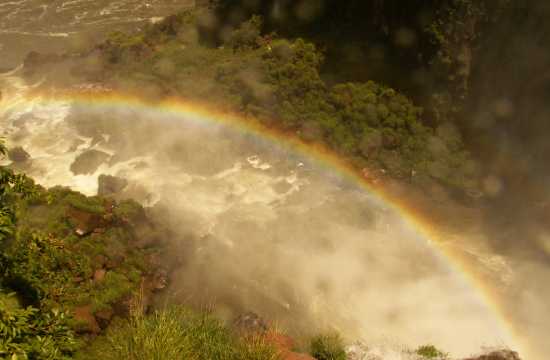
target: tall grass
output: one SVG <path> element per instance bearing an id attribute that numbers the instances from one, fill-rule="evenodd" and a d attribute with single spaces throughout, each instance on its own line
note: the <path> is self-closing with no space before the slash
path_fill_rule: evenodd
<path id="1" fill-rule="evenodd" d="M 147 316 L 135 314 L 128 320 L 123 321 L 111 328 L 105 336 L 98 338 L 86 352 L 81 354 L 78 358 L 83 359 L 93 359 L 116 360 L 128 359 L 135 360 L 174 360 L 178 359 L 201 360 L 275 360 L 279 359 L 276 349 L 259 337 L 247 339 L 241 339 L 234 336 L 232 332 L 212 316 L 207 313 L 199 313 L 184 307 L 178 306 L 159 311 Z"/>

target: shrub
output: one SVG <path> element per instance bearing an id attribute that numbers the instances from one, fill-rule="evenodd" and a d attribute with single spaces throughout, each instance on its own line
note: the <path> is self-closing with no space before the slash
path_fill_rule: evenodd
<path id="1" fill-rule="evenodd" d="M 102 199 L 98 197 L 87 197 L 79 193 L 72 193 L 65 198 L 68 204 L 79 210 L 95 214 L 102 214 L 106 211 Z"/>
<path id="2" fill-rule="evenodd" d="M 258 41 L 260 37 L 261 33 L 261 29 L 263 20 L 260 16 L 253 16 L 250 20 L 245 22 L 236 30 L 232 32 L 227 40 L 226 44 L 235 50 L 242 49 L 252 49 L 258 47 Z"/>
<path id="3" fill-rule="evenodd" d="M 32 307 L 23 308 L 15 307 L 4 298 L 0 298 L 0 357 L 15 359 L 68 359 L 76 345 L 73 332 L 68 324 L 66 314 L 58 310 L 53 310 L 49 312 L 41 311 Z"/>
<path id="4" fill-rule="evenodd" d="M 449 355 L 445 353 L 436 348 L 435 346 L 431 345 L 426 345 L 419 347 L 415 352 L 416 354 L 421 356 L 426 359 L 447 359 Z"/>
<path id="5" fill-rule="evenodd" d="M 315 337 L 311 340 L 310 351 L 312 356 L 319 360 L 346 360 L 346 353 L 344 347 L 343 342 L 341 338 L 338 334 L 334 333 L 319 335 Z"/>

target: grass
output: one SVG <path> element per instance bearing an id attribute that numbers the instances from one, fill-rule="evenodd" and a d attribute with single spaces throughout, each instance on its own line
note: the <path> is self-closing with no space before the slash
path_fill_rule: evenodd
<path id="1" fill-rule="evenodd" d="M 69 194 L 65 199 L 66 202 L 75 208 L 82 211 L 87 212 L 94 214 L 104 214 L 105 210 L 104 204 L 102 199 L 98 197 L 87 197 L 78 193 Z"/>
<path id="2" fill-rule="evenodd" d="M 256 338 L 244 340 L 236 337 L 233 333 L 218 320 L 209 314 L 197 312 L 181 306 L 175 306 L 149 315 L 135 314 L 130 319 L 121 321 L 108 330 L 106 335 L 97 339 L 87 351 L 78 354 L 77 359 L 95 359 L 100 358 L 106 360 L 132 359 L 137 360 L 166 360 L 177 359 L 208 360 L 212 359 L 223 360 L 274 360 L 279 359 L 276 349 L 260 338 Z"/>
<path id="3" fill-rule="evenodd" d="M 326 334 L 315 336 L 311 341 L 310 348 L 311 355 L 318 360 L 346 360 L 347 356 L 346 355 L 342 338 L 336 333 L 330 333 Z"/>

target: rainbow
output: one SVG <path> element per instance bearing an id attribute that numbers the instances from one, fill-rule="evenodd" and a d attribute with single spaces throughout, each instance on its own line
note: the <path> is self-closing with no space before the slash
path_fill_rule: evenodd
<path id="1" fill-rule="evenodd" d="M 119 93 L 110 91 L 73 91 L 57 92 L 53 95 L 45 95 L 40 93 L 30 94 L 28 101 L 38 96 L 42 101 L 67 102 L 86 107 L 99 108 L 124 108 L 138 111 L 155 111 L 160 114 L 175 115 L 188 121 L 224 125 L 243 133 L 252 135 L 271 142 L 282 145 L 315 160 L 323 167 L 337 172 L 363 189 L 400 215 L 402 219 L 424 239 L 433 252 L 447 263 L 451 270 L 461 275 L 466 282 L 472 286 L 482 301 L 494 315 L 505 333 L 514 343 L 506 345 L 512 346 L 526 358 L 536 358 L 528 354 L 529 348 L 526 340 L 516 329 L 504 310 L 504 306 L 495 295 L 496 291 L 484 281 L 468 263 L 465 256 L 442 245 L 443 233 L 427 213 L 402 197 L 396 195 L 394 191 L 380 182 L 371 181 L 366 175 L 365 169 L 358 169 L 321 144 L 306 143 L 293 134 L 264 126 L 257 120 L 228 111 L 218 111 L 205 104 L 174 97 L 152 102 L 137 96 Z"/>

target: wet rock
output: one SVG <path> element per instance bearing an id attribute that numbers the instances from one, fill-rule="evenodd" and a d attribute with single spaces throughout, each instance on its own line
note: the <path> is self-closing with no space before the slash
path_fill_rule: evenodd
<path id="1" fill-rule="evenodd" d="M 12 162 L 16 163 L 20 163 L 28 161 L 30 159 L 30 155 L 21 147 L 17 147 L 10 149 L 8 152 L 8 157 Z"/>
<path id="2" fill-rule="evenodd" d="M 100 327 L 96 320 L 91 311 L 91 305 L 87 305 L 85 306 L 76 307 L 73 311 L 74 317 L 78 324 L 77 325 L 75 330 L 80 333 L 87 333 L 96 334 L 100 332 Z"/>
<path id="3" fill-rule="evenodd" d="M 103 224 L 103 219 L 101 215 L 87 212 L 77 209 L 71 206 L 67 211 L 66 216 L 69 222 L 73 227 L 76 234 L 81 237 L 89 234 L 93 232 L 97 228 L 101 227 Z"/>
<path id="4" fill-rule="evenodd" d="M 112 305 L 114 315 L 120 317 L 125 318 L 136 312 L 141 313 L 147 313 L 151 309 L 152 303 L 152 294 L 148 289 L 143 289 L 143 291 L 139 291 L 139 295 L 128 295 L 124 297 Z"/>
<path id="5" fill-rule="evenodd" d="M 78 148 L 80 146 L 86 143 L 81 139 L 75 139 L 72 144 L 68 151 L 70 153 L 75 152 Z"/>
<path id="6" fill-rule="evenodd" d="M 266 333 L 269 328 L 269 326 L 265 320 L 264 320 L 258 315 L 252 312 L 248 312 L 235 319 L 233 325 L 237 332 L 244 334 L 261 334 Z"/>
<path id="7" fill-rule="evenodd" d="M 25 68 L 31 68 L 48 64 L 56 62 L 61 60 L 63 58 L 59 55 L 50 53 L 44 54 L 34 51 L 30 51 L 26 56 L 23 63 Z"/>
<path id="8" fill-rule="evenodd" d="M 347 360 L 363 360 L 368 359 L 376 360 L 379 358 L 377 357 L 371 356 L 371 354 L 369 354 L 369 350 L 368 346 L 361 342 L 356 342 L 346 348 L 346 352 Z"/>
<path id="9" fill-rule="evenodd" d="M 168 283 L 168 272 L 164 269 L 158 269 L 149 280 L 149 285 L 148 287 L 152 290 L 150 291 L 156 292 L 160 291 L 166 288 Z"/>
<path id="10" fill-rule="evenodd" d="M 76 175 L 85 174 L 93 174 L 99 167 L 103 163 L 109 159 L 110 155 L 104 152 L 96 150 L 87 150 L 78 156 L 75 160 L 70 167 L 71 172 Z"/>
<path id="11" fill-rule="evenodd" d="M 510 350 L 500 350 L 496 351 L 493 351 L 489 353 L 475 357 L 471 357 L 463 360 L 521 360 L 521 359 L 518 353 Z"/>
<path id="12" fill-rule="evenodd" d="M 114 315 L 114 311 L 110 308 L 106 309 L 105 309 L 95 312 L 95 317 L 101 329 L 103 329 L 107 328 L 111 321 Z"/>
<path id="13" fill-rule="evenodd" d="M 113 306 L 114 315 L 124 318 L 128 317 L 131 313 L 135 302 L 134 298 L 130 295 L 129 295 L 125 297 L 116 302 Z"/>
<path id="14" fill-rule="evenodd" d="M 104 269 L 99 269 L 95 270 L 93 277 L 94 282 L 97 283 L 102 282 L 104 279 L 106 275 L 106 270 Z"/>
<path id="15" fill-rule="evenodd" d="M 128 184 L 127 180 L 119 177 L 107 175 L 100 175 L 98 179 L 98 196 L 111 196 L 121 192 Z"/>

